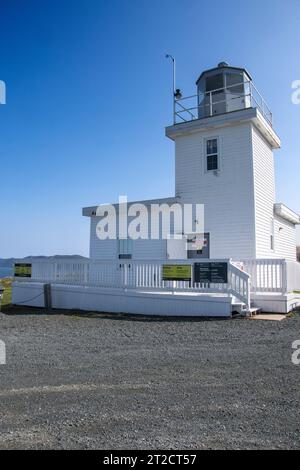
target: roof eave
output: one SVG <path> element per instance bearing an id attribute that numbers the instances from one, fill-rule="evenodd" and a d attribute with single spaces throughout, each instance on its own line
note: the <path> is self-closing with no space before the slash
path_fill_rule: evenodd
<path id="1" fill-rule="evenodd" d="M 289 222 L 295 225 L 299 225 L 300 223 L 300 215 L 298 214 L 294 211 L 288 208 L 285 204 L 281 203 L 278 203 L 274 204 L 274 214 Z"/>
<path id="2" fill-rule="evenodd" d="M 142 204 L 148 207 L 155 204 L 174 204 L 179 202 L 179 197 L 170 197 L 168 198 L 164 198 L 147 200 L 133 201 L 128 201 L 127 203 L 128 207 L 129 207 L 135 204 Z M 97 217 L 97 212 L 99 212 L 99 209 L 102 209 L 101 213 L 105 207 L 114 207 L 117 212 L 120 205 L 119 203 L 114 203 L 116 204 L 99 204 L 98 206 L 94 206 L 86 207 L 82 209 L 82 215 L 88 217 Z"/>
<path id="3" fill-rule="evenodd" d="M 197 80 L 196 83 L 197 86 L 198 84 L 198 83 L 202 78 L 205 74 L 218 70 L 229 70 L 227 69 L 243 71 L 248 77 L 251 82 L 252 80 L 252 78 L 248 71 L 244 68 L 240 67 L 224 66 L 220 67 L 215 67 L 211 69 L 209 69 L 201 73 L 201 74 Z"/>

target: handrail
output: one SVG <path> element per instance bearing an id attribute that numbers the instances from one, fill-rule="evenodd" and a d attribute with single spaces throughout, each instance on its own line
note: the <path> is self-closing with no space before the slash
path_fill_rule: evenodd
<path id="1" fill-rule="evenodd" d="M 254 293 L 275 292 L 285 294 L 287 290 L 286 269 L 286 265 L 287 263 L 285 259 L 276 259 L 269 258 L 265 259 L 241 260 L 244 267 L 244 270 L 251 275 L 251 292 Z"/>
<path id="2" fill-rule="evenodd" d="M 215 93 L 219 91 L 225 90 L 225 91 L 231 88 L 234 88 L 243 85 L 252 83 L 253 82 L 249 81 L 246 80 L 232 85 L 226 85 L 226 87 L 222 87 L 212 90 L 205 92 L 205 94 L 211 93 Z"/>
<path id="3" fill-rule="evenodd" d="M 252 107 L 258 108 L 268 123 L 273 127 L 273 115 L 268 105 L 252 81 L 243 81 L 236 84 L 230 85 L 194 95 L 178 98 L 174 97 L 174 124 L 178 124 L 177 119 L 179 118 L 185 122 L 188 122 L 192 120 L 208 117 L 215 115 L 213 111 L 217 105 L 224 103 L 228 105 L 236 100 L 241 99 L 245 99 L 243 105 L 233 110 L 237 110 Z M 233 89 L 240 86 L 244 86 L 244 92 L 232 97 L 227 97 L 223 100 L 214 101 L 213 97 L 214 97 L 222 91 L 225 95 Z M 186 102 L 189 100 L 195 100 L 197 105 L 187 106 L 182 102 Z M 205 100 L 209 99 L 209 103 L 199 104 Z M 189 114 L 189 118 L 185 117 L 185 113 Z M 215 114 L 223 114 L 227 112 L 227 108 L 225 112 Z M 246 84 L 249 88 L 249 92 L 246 86 Z M 196 111 L 196 113 L 192 113 L 192 111 Z"/>
<path id="4" fill-rule="evenodd" d="M 247 309 L 249 310 L 251 305 L 250 294 L 250 275 L 244 271 L 237 267 L 231 263 L 229 263 L 230 291 L 233 295 L 245 304 Z"/>
<path id="5" fill-rule="evenodd" d="M 194 117 L 194 114 L 190 112 L 191 111 L 185 108 L 184 107 L 181 103 L 177 102 L 177 106 L 178 105 L 185 111 L 189 113 L 192 117 L 192 119 L 197 119 L 195 115 Z"/>

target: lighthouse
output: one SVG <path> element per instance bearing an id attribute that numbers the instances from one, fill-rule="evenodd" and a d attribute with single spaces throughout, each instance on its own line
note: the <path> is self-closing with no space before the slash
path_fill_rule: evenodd
<path id="1" fill-rule="evenodd" d="M 36 288 L 43 292 L 45 280 L 54 282 L 54 302 L 57 307 L 121 313 L 192 316 L 231 316 L 233 312 L 250 316 L 259 309 L 269 312 L 287 313 L 300 304 L 300 263 L 296 262 L 296 227 L 300 222 L 300 215 L 276 199 L 274 158 L 282 158 L 275 153 L 281 146 L 270 108 L 256 87 L 250 73 L 243 67 L 232 66 L 223 61 L 214 67 L 203 71 L 195 81 L 194 94 L 187 96 L 174 87 L 173 120 L 165 129 L 166 135 L 174 144 L 175 183 L 174 194 L 169 197 L 129 202 L 122 196 L 117 204 L 103 204 L 83 208 L 83 215 L 90 218 L 90 258 L 85 260 L 31 260 L 30 269 L 31 282 L 25 277 L 13 285 L 13 303 L 25 306 L 28 298 L 36 299 Z M 192 224 L 186 224 L 186 214 L 190 216 Z M 15 266 L 16 280 L 20 278 Z"/>
<path id="2" fill-rule="evenodd" d="M 248 259 L 284 257 L 296 261 L 296 236 L 295 225 L 299 223 L 299 215 L 281 203 L 276 203 L 274 160 L 274 151 L 280 148 L 280 140 L 274 127 L 272 114 L 266 102 L 255 86 L 251 76 L 245 68 L 231 66 L 225 62 L 221 62 L 215 67 L 202 72 L 196 83 L 196 96 L 174 98 L 174 123 L 166 128 L 166 136 L 175 142 L 175 195 L 184 203 L 199 201 L 205 206 L 205 230 L 207 241 L 206 257 L 219 258 Z"/>
<path id="3" fill-rule="evenodd" d="M 83 208 L 83 214 L 91 218 L 90 255 L 93 259 L 165 260 L 170 259 L 226 259 L 241 260 L 281 258 L 292 261 L 296 261 L 296 226 L 300 221 L 299 215 L 280 202 L 276 201 L 274 164 L 274 152 L 281 147 L 280 140 L 276 132 L 271 111 L 265 100 L 256 88 L 252 77 L 246 68 L 231 65 L 222 60 L 216 67 L 206 69 L 196 78 L 193 96 L 186 96 L 178 89 L 174 94 L 172 123 L 165 130 L 166 136 L 175 143 L 175 194 L 168 198 L 132 202 L 127 205 L 143 203 L 147 208 L 154 204 L 169 206 L 173 204 L 199 204 L 204 206 L 204 226 L 201 233 L 184 233 L 183 241 L 170 242 L 164 238 L 156 239 L 117 240 L 100 240 L 97 236 L 97 206 Z M 114 206 L 118 213 L 118 203 Z"/>

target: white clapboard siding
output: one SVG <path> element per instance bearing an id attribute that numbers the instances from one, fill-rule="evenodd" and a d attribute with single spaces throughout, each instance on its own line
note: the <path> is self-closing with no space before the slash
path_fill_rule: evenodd
<path id="1" fill-rule="evenodd" d="M 146 240 L 138 239 L 133 242 L 133 259 L 137 260 L 141 260 L 166 259 L 167 255 L 167 241 L 163 239 L 161 240 L 150 240 L 152 239 Z"/>
<path id="2" fill-rule="evenodd" d="M 197 202 L 205 205 L 205 232 L 210 232 L 211 258 L 222 258 L 231 257 L 235 259 L 255 257 L 254 219 L 253 180 L 252 161 L 251 124 L 247 123 L 210 131 L 199 131 L 192 135 L 180 136 L 176 138 L 176 196 L 180 197 L 183 202 Z M 210 172 L 205 172 L 205 138 L 218 137 L 220 146 L 220 160 L 221 168 L 218 176 Z"/>
<path id="3" fill-rule="evenodd" d="M 118 240 L 101 240 L 97 237 L 96 228 L 100 218 L 98 217 L 92 217 L 91 220 L 90 247 L 90 258 L 101 260 L 117 260 L 119 255 L 118 248 L 119 243 Z M 162 259 L 166 259 L 167 255 L 167 244 L 166 237 L 163 239 L 151 240 L 150 235 L 150 223 L 148 233 L 150 239 L 143 239 L 133 240 L 132 246 L 133 246 L 132 258 L 138 260 Z M 132 219 L 133 218 L 128 218 L 128 224 Z M 173 226 L 171 224 L 171 230 L 173 230 Z M 118 232 L 118 223 L 117 225 L 117 234 Z"/>
<path id="4" fill-rule="evenodd" d="M 297 257 L 296 256 L 296 233 L 295 226 L 291 223 L 275 215 L 275 249 L 276 257 L 284 258 L 291 261 L 296 261 Z"/>
<path id="5" fill-rule="evenodd" d="M 276 258 L 276 252 L 271 250 L 271 244 L 270 240 L 271 234 L 271 222 L 274 214 L 275 192 L 274 161 L 273 151 L 257 129 L 253 126 L 252 130 L 253 140 L 253 157 L 254 179 L 255 211 L 256 248 L 256 258 Z"/>
<path id="6" fill-rule="evenodd" d="M 90 243 L 90 258 L 94 259 L 111 260 L 115 260 L 117 257 L 117 251 L 118 249 L 117 240 L 111 240 L 109 239 L 105 240 L 101 240 L 97 237 L 96 230 L 97 223 L 99 222 L 100 218 L 96 217 L 92 217 L 91 220 Z"/>

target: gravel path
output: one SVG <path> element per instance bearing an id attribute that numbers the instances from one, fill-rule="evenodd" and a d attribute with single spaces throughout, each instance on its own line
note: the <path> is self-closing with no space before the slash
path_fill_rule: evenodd
<path id="1" fill-rule="evenodd" d="M 0 339 L 6 342 L 8 364 L 0 366 L 0 448 L 54 449 L 225 449 L 300 448 L 300 367 L 291 363 L 291 343 L 300 338 L 300 315 L 280 322 L 243 320 L 209 321 L 152 319 L 94 315 L 0 315 Z"/>

